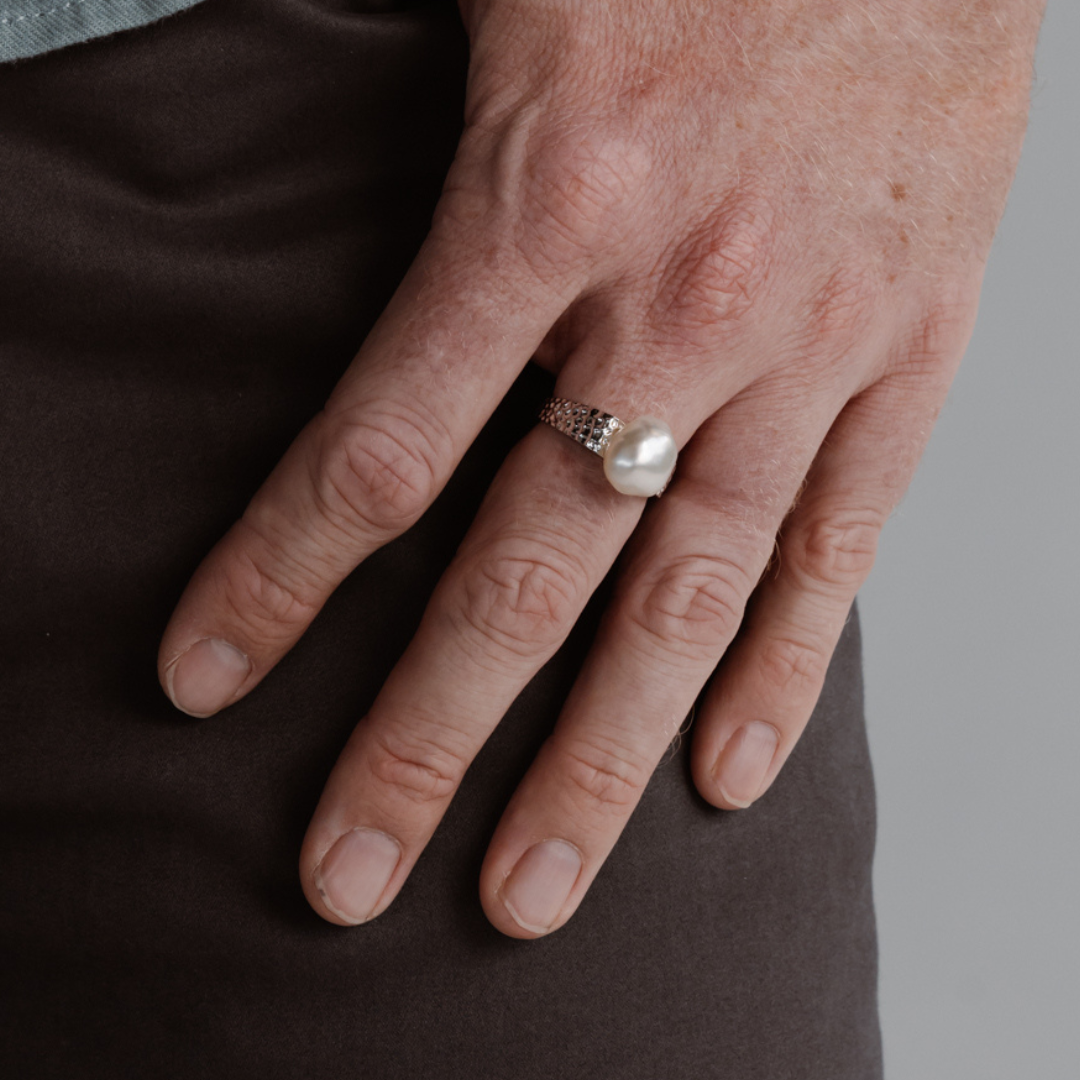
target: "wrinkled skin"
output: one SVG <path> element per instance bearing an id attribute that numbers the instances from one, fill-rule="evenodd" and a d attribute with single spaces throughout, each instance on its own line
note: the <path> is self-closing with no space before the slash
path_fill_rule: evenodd
<path id="1" fill-rule="evenodd" d="M 880 530 L 908 486 L 971 334 L 985 261 L 1021 148 L 1041 0 L 479 0 L 462 6 L 472 46 L 464 133 L 428 238 L 395 296 L 329 400 L 191 580 L 161 642 L 161 682 L 184 711 L 206 716 L 251 691 L 298 638 L 343 575 L 421 516 L 528 359 L 559 373 L 556 392 L 628 419 L 647 413 L 667 419 L 681 449 L 673 483 L 657 501 L 619 495 L 605 482 L 599 460 L 553 429 L 538 424 L 506 460 L 458 554 L 435 591 L 418 632 L 334 767 L 300 852 L 301 883 L 315 911 L 333 923 L 360 923 L 390 905 L 443 814 L 472 758 L 522 687 L 560 645 L 603 575 L 622 552 L 620 580 L 592 651 L 552 733 L 503 814 L 480 874 L 480 899 L 491 922 L 507 935 L 529 939 L 565 924 L 583 899 L 671 740 L 708 681 L 693 727 L 694 782 L 705 800 L 728 811 L 747 807 L 769 789 L 809 718 L 854 595 L 871 568 Z M 736 645 L 729 649 L 756 586 L 755 602 Z"/>

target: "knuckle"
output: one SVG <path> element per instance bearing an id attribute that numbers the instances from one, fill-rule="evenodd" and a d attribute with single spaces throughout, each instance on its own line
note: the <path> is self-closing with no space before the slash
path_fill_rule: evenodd
<path id="1" fill-rule="evenodd" d="M 941 393 L 947 391 L 955 369 L 963 354 L 972 330 L 975 312 L 974 305 L 950 297 L 938 300 L 928 307 L 923 318 L 914 325 L 903 349 L 901 368 L 918 383 L 939 383 Z"/>
<path id="2" fill-rule="evenodd" d="M 792 556 L 797 570 L 812 582 L 830 588 L 853 592 L 869 573 L 874 563 L 882 525 L 881 521 L 849 517 L 826 516 L 813 519 L 800 529 Z"/>
<path id="3" fill-rule="evenodd" d="M 519 276 L 574 295 L 597 262 L 610 258 L 633 225 L 650 177 L 655 175 L 655 150 L 620 120 L 598 116 L 595 108 L 590 115 L 554 120 L 535 102 L 522 103 L 492 119 L 476 119 L 466 128 L 435 211 L 432 231 L 506 272 L 511 289 Z"/>
<path id="4" fill-rule="evenodd" d="M 879 310 L 880 286 L 872 272 L 854 260 L 833 271 L 809 301 L 806 321 L 808 344 L 812 349 L 845 352 L 848 345 L 868 331 Z"/>
<path id="5" fill-rule="evenodd" d="M 644 632 L 648 647 L 693 658 L 716 659 L 734 636 L 742 619 L 746 598 L 752 590 L 752 583 L 744 570 L 734 562 L 713 556 L 692 556 L 667 564 L 636 603 L 630 606 L 631 619 Z"/>
<path id="6" fill-rule="evenodd" d="M 775 216 L 768 201 L 760 197 L 739 196 L 724 203 L 676 249 L 661 274 L 657 297 L 649 313 L 649 320 L 663 334 L 707 349 L 728 329 L 756 309 L 769 277 L 775 238 Z"/>
<path id="7" fill-rule="evenodd" d="M 371 774 L 380 784 L 413 802 L 421 804 L 440 803 L 450 798 L 459 785 L 467 766 L 463 756 L 435 739 L 399 727 L 376 734 L 368 764 Z"/>
<path id="8" fill-rule="evenodd" d="M 585 588 L 583 571 L 572 560 L 549 548 L 542 551 L 503 553 L 481 557 L 464 575 L 460 614 L 469 627 L 500 652 L 520 657 L 536 657 L 556 646 L 572 623 Z"/>
<path id="9" fill-rule="evenodd" d="M 596 256 L 597 246 L 610 246 L 628 224 L 630 207 L 637 202 L 652 168 L 652 151 L 641 139 L 629 137 L 611 122 L 595 121 L 554 126 L 537 118 L 532 111 L 523 111 L 506 122 L 492 152 L 492 165 L 482 189 L 487 191 L 487 206 L 498 208 L 518 249 L 543 262 L 563 266 Z"/>
<path id="10" fill-rule="evenodd" d="M 325 590 L 314 574 L 306 573 L 260 534 L 256 534 L 232 563 L 225 577 L 223 600 L 231 623 L 241 628 L 248 640 L 269 644 L 287 640 L 312 620 L 321 605 L 319 598 Z"/>
<path id="11" fill-rule="evenodd" d="M 790 637 L 768 637 L 761 645 L 759 661 L 766 682 L 780 691 L 783 696 L 804 691 L 817 691 L 824 682 L 829 660 L 818 649 Z"/>
<path id="12" fill-rule="evenodd" d="M 632 198 L 640 178 L 649 168 L 643 159 L 645 149 L 634 143 L 624 144 L 612 137 L 587 131 L 563 136 L 544 146 L 531 171 L 531 184 L 547 216 L 569 236 L 587 242 L 591 240 L 598 228 L 607 224 L 612 213 Z"/>
<path id="13" fill-rule="evenodd" d="M 623 747 L 600 745 L 598 741 L 575 740 L 559 747 L 557 766 L 559 772 L 570 786 L 571 798 L 579 804 L 583 802 L 586 809 L 623 816 L 636 805 L 648 782 L 650 771 L 646 763 Z"/>
<path id="14" fill-rule="evenodd" d="M 443 447 L 435 445 L 430 427 L 415 417 L 400 414 L 362 417 L 346 414 L 330 426 L 323 440 L 314 480 L 317 502 L 324 517 L 348 533 L 359 531 L 396 535 L 412 525 L 429 505 L 438 490 Z"/>

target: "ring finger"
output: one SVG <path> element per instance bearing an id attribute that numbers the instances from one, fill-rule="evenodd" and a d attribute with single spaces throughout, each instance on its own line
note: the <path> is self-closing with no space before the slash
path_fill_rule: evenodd
<path id="1" fill-rule="evenodd" d="M 663 753 L 738 628 L 746 602 L 771 552 L 776 530 L 841 402 L 835 385 L 812 392 L 775 385 L 750 387 L 706 422 L 684 453 L 676 480 L 640 526 L 595 643 L 553 731 L 512 798 L 493 837 L 481 874 L 481 899 L 490 920 L 510 936 L 531 937 L 556 929 L 571 917 L 621 833 Z"/>

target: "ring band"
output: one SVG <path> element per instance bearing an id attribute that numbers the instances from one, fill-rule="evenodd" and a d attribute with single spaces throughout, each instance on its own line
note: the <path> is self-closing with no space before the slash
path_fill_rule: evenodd
<path id="1" fill-rule="evenodd" d="M 611 435 L 625 426 L 617 418 L 605 412 L 565 398 L 551 397 L 546 400 L 541 409 L 539 419 L 574 439 L 588 449 L 602 456 Z"/>
<path id="2" fill-rule="evenodd" d="M 566 398 L 551 397 L 544 402 L 538 418 L 603 458 L 605 476 L 615 489 L 624 494 L 649 497 L 661 494 L 670 480 L 677 460 L 677 447 L 671 429 L 663 420 L 649 416 L 640 416 L 627 423 L 599 409 Z"/>

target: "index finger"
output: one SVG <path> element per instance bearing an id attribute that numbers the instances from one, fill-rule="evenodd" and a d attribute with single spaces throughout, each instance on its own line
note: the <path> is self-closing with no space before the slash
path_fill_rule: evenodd
<path id="1" fill-rule="evenodd" d="M 505 243 L 462 240 L 461 229 L 435 228 L 323 410 L 306 425 L 244 512 L 197 568 L 168 624 L 158 653 L 159 679 L 174 704 L 189 715 L 208 716 L 248 693 L 295 643 L 339 583 L 364 558 L 413 524 L 437 495 L 488 417 L 572 297 L 576 286 L 568 274 L 556 282 L 542 279 L 523 256 Z"/>

